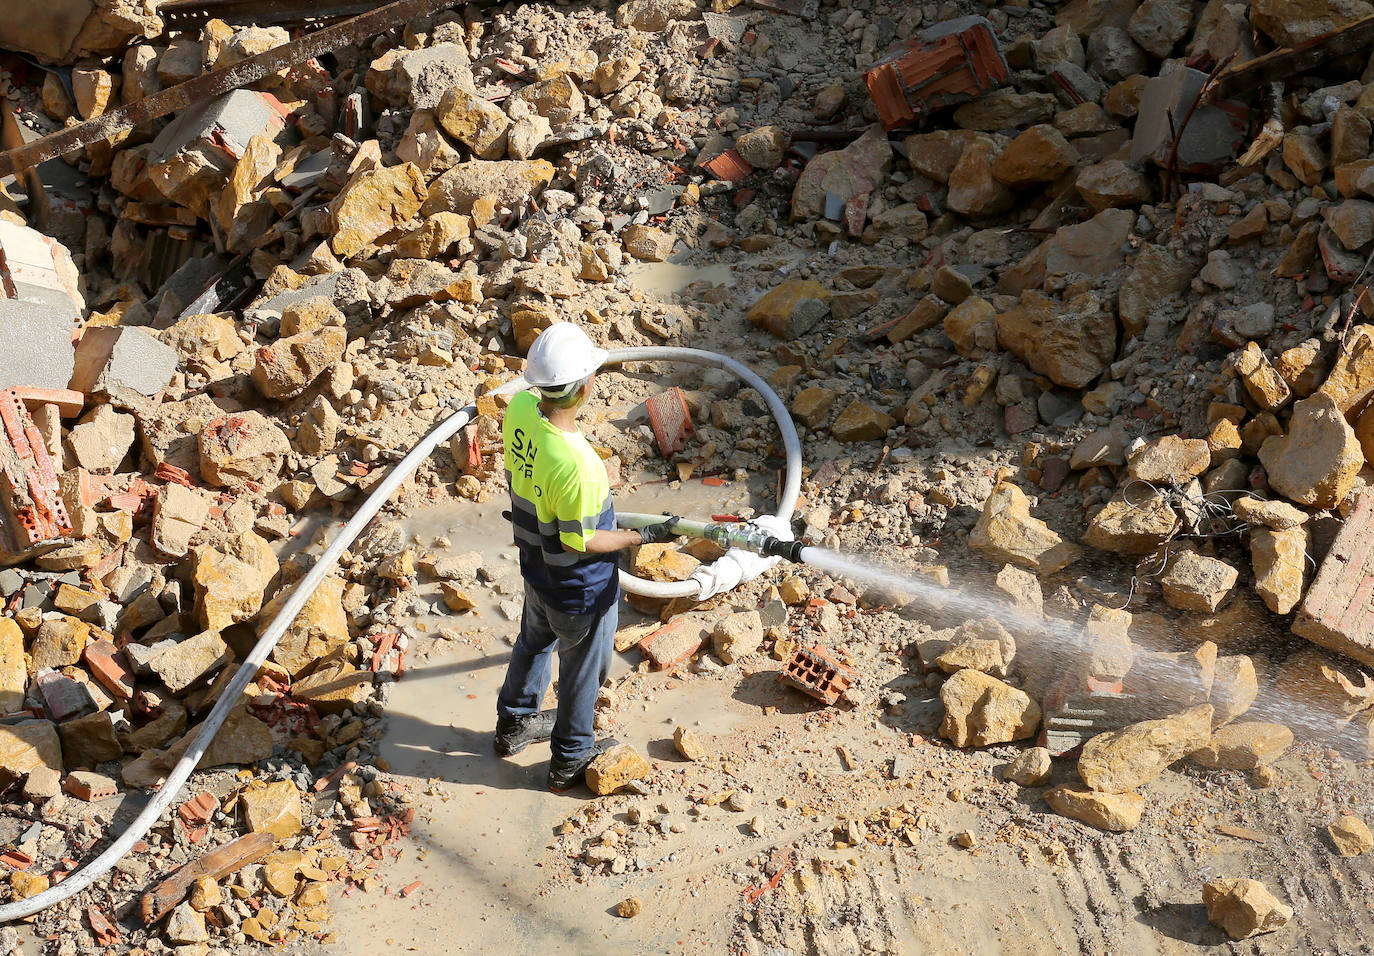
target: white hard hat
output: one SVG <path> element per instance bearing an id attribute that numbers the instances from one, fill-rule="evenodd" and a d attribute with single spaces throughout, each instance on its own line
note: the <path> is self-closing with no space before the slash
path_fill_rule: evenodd
<path id="1" fill-rule="evenodd" d="M 557 322 L 541 333 L 529 349 L 524 378 L 530 385 L 543 388 L 551 388 L 579 382 L 599 369 L 608 356 L 607 351 L 595 346 L 580 327 L 570 322 Z"/>

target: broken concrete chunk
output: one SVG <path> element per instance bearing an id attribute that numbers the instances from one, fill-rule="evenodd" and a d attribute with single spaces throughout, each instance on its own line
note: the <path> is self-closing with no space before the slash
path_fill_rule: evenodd
<path id="1" fill-rule="evenodd" d="M 124 750 L 117 736 L 112 715 L 108 710 L 94 713 L 66 720 L 57 725 L 62 747 L 63 763 L 69 768 L 95 768 L 98 764 L 123 757 Z"/>
<path id="2" fill-rule="evenodd" d="M 505 155 L 510 119 L 500 108 L 459 85 L 451 88 L 443 95 L 434 111 L 434 116 L 447 133 L 468 147 L 480 160 L 499 160 Z"/>
<path id="3" fill-rule="evenodd" d="M 1217 658 L 1213 671 L 1213 678 L 1209 700 L 1214 709 L 1213 726 L 1221 726 L 1241 715 L 1249 709 L 1258 696 L 1258 682 L 1253 661 L 1248 655 L 1230 655 Z"/>
<path id="4" fill-rule="evenodd" d="M 973 669 L 1002 679 L 1007 676 L 1016 651 L 1016 644 L 1011 634 L 994 619 L 986 618 L 966 622 L 954 631 L 950 638 L 948 648 L 935 659 L 936 666 L 949 675 L 964 669 Z"/>
<path id="5" fill-rule="evenodd" d="M 673 741 L 676 750 L 684 759 L 695 762 L 699 762 L 705 759 L 709 753 L 697 732 L 686 726 L 679 726 L 674 729 Z"/>
<path id="6" fill-rule="evenodd" d="M 1331 396 L 1342 415 L 1363 406 L 1374 392 L 1374 325 L 1360 324 L 1351 329 L 1343 346 L 1337 353 L 1331 369 L 1318 393 Z"/>
<path id="7" fill-rule="evenodd" d="M 310 703 L 322 713 L 335 714 L 356 707 L 373 696 L 373 675 L 371 671 L 358 669 L 346 659 L 347 648 L 339 648 L 329 654 L 312 669 L 309 675 L 293 683 L 292 694 L 298 700 Z"/>
<path id="8" fill-rule="evenodd" d="M 1009 187 L 1020 188 L 1052 182 L 1072 168 L 1078 160 L 1078 152 L 1055 127 L 1042 123 L 1029 128 L 1011 140 L 991 164 L 991 173 L 997 181 Z"/>
<path id="9" fill-rule="evenodd" d="M 347 614 L 343 606 L 344 579 L 332 575 L 321 582 L 284 633 L 270 656 L 293 678 L 308 673 L 311 666 L 331 653 L 347 645 L 350 639 Z M 286 588 L 266 605 L 259 616 L 259 636 L 267 628 L 292 592 Z"/>
<path id="10" fill-rule="evenodd" d="M 744 657 L 757 652 L 762 644 L 763 636 L 763 627 L 758 611 L 750 610 L 732 614 L 718 622 L 714 628 L 711 635 L 715 655 L 728 664 L 734 663 Z"/>
<path id="11" fill-rule="evenodd" d="M 1254 27 L 1267 35 L 1279 46 L 1293 46 L 1330 32 L 1361 18 L 1374 14 L 1374 7 L 1362 0 L 1251 0 L 1250 17 Z"/>
<path id="12" fill-rule="evenodd" d="M 1286 405 L 1292 396 L 1288 385 L 1271 364 L 1256 342 L 1249 342 L 1234 360 L 1234 367 L 1248 393 L 1263 410 L 1274 411 Z"/>
<path id="13" fill-rule="evenodd" d="M 875 441 L 884 438 L 888 432 L 896 423 L 896 419 L 884 412 L 856 399 L 843 410 L 831 426 L 831 435 L 839 442 Z"/>

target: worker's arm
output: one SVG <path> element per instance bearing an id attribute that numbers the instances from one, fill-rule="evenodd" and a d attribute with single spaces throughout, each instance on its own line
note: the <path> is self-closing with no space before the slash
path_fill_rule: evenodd
<path id="1" fill-rule="evenodd" d="M 585 548 L 579 549 L 570 546 L 564 541 L 564 550 L 576 553 L 601 554 L 615 552 L 639 545 L 643 542 L 640 530 L 624 530 L 604 529 L 597 531 L 585 541 Z"/>

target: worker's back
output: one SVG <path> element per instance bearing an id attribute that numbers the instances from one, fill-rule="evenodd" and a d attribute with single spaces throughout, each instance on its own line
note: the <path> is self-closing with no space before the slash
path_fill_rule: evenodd
<path id="1" fill-rule="evenodd" d="M 522 577 L 553 607 L 570 615 L 602 610 L 617 599 L 615 554 L 585 555 L 586 543 L 596 531 L 614 529 L 615 518 L 605 465 L 580 432 L 566 432 L 549 422 L 540 411 L 538 397 L 530 391 L 515 395 L 507 409 L 502 428 L 514 534 L 519 547 Z"/>

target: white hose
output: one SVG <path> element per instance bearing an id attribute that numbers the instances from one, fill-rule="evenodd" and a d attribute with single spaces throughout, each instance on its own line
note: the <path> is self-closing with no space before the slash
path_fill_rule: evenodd
<path id="1" fill-rule="evenodd" d="M 147 832 L 177 796 L 239 698 L 315 590 L 333 571 L 341 555 L 404 482 L 434 450 L 477 416 L 476 406 L 468 405 L 437 425 L 397 463 L 329 545 L 304 578 L 298 583 L 235 674 L 178 763 L 171 770 L 158 793 L 119 836 L 99 856 L 54 887 L 26 899 L 0 905 L 0 922 L 6 923 L 27 917 L 77 895 L 114 867 Z M 608 357 L 607 365 L 636 361 L 671 360 L 726 369 L 743 379 L 764 397 L 782 430 L 787 456 L 787 475 L 777 513 L 790 520 L 800 488 L 800 444 L 785 407 L 763 380 L 746 367 L 724 356 L 691 348 L 645 347 L 613 350 Z M 521 376 L 497 388 L 492 394 L 510 394 L 528 387 Z M 650 590 L 662 590 L 657 583 L 633 578 L 631 584 L 653 585 Z M 694 593 L 694 585 L 677 594 L 678 584 L 667 598 Z"/>
<path id="2" fill-rule="evenodd" d="M 787 407 L 763 379 L 742 363 L 723 355 L 699 349 L 671 347 L 642 347 L 612 350 L 605 364 L 620 364 L 636 361 L 667 360 L 723 369 L 732 373 L 758 392 L 767 405 L 781 433 L 786 457 L 786 467 L 783 488 L 774 513 L 784 524 L 790 522 L 800 492 L 802 456 L 799 439 Z M 680 582 L 656 582 L 637 577 L 621 570 L 620 582 L 623 589 L 636 595 L 665 600 L 695 596 L 700 593 L 700 582 L 690 579 Z"/>

